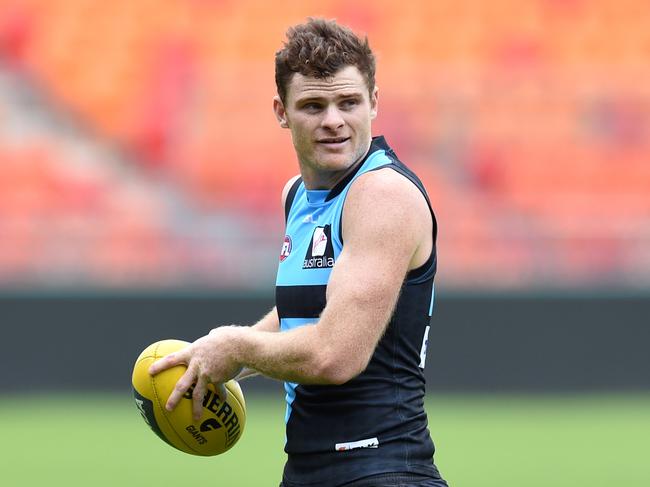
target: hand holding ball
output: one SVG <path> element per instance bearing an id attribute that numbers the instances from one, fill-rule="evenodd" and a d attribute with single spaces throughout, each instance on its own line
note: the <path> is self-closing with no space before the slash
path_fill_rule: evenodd
<path id="1" fill-rule="evenodd" d="M 133 371 L 132 380 L 135 402 L 144 420 L 159 437 L 178 450 L 195 455 L 212 456 L 223 453 L 231 448 L 240 438 L 245 425 L 246 413 L 244 397 L 239 384 L 233 379 L 224 384 L 227 396 L 224 402 L 219 398 L 213 385 L 209 384 L 202 403 L 202 417 L 196 422 L 192 415 L 192 388 L 185 393 L 183 398 L 173 411 L 166 411 L 165 405 L 177 382 L 187 369 L 184 365 L 177 365 L 152 376 L 147 372 L 154 361 L 186 347 L 190 343 L 178 340 L 162 340 L 151 345 L 144 350 L 137 359 Z"/>

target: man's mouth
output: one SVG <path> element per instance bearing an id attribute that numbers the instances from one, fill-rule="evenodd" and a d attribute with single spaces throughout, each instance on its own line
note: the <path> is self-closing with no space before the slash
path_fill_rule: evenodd
<path id="1" fill-rule="evenodd" d="M 318 143 L 329 145 L 334 145 L 341 144 L 349 140 L 351 138 L 349 137 L 332 137 L 328 138 L 318 139 Z"/>

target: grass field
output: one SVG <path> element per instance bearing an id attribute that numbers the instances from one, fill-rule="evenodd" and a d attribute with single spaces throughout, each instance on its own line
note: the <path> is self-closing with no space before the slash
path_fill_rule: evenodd
<path id="1" fill-rule="evenodd" d="M 121 487 L 168 486 L 277 487 L 284 459 L 283 404 L 280 392 L 276 396 L 248 395 L 248 423 L 243 437 L 234 449 L 220 457 L 198 458 L 175 451 L 155 437 L 144 424 L 129 395 L 77 395 L 70 397 L 36 396 L 0 396 L 0 485 L 4 487 L 60 486 Z M 431 397 L 427 405 L 432 434 L 437 445 L 436 462 L 452 487 L 570 487 L 650 487 L 650 395 L 518 396 L 490 396 L 468 395 Z"/>

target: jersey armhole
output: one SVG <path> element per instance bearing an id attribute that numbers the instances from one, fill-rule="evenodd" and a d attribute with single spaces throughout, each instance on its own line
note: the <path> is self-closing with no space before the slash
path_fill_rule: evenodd
<path id="1" fill-rule="evenodd" d="M 406 276 L 405 283 L 409 285 L 422 283 L 435 275 L 437 268 L 437 253 L 436 249 L 437 231 L 437 221 L 429 198 L 421 183 L 409 170 L 391 162 L 366 171 L 369 172 L 385 168 L 390 168 L 402 175 L 414 184 L 424 197 L 430 212 L 432 220 L 432 250 L 427 260 L 420 266 L 409 271 Z M 343 236 L 342 221 L 343 212 L 341 211 L 338 224 L 338 237 L 340 245 L 343 246 Z"/>
<path id="2" fill-rule="evenodd" d="M 287 194 L 284 207 L 285 217 L 285 225 L 287 222 L 291 207 L 296 194 L 299 187 L 302 182 L 302 177 L 298 177 L 291 186 Z"/>
<path id="3" fill-rule="evenodd" d="M 421 283 L 431 278 L 435 275 L 437 268 L 437 252 L 436 248 L 437 234 L 437 220 L 428 195 L 421 182 L 410 170 L 402 166 L 392 163 L 389 167 L 401 174 L 413 183 L 423 196 L 427 204 L 432 220 L 432 249 L 428 259 L 420 266 L 409 271 L 406 276 L 406 284 L 409 285 Z"/>

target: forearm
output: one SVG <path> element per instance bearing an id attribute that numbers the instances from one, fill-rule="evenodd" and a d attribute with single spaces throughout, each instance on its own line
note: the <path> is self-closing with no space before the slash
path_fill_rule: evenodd
<path id="1" fill-rule="evenodd" d="M 341 384 L 347 382 L 365 369 L 389 318 L 395 301 L 395 295 L 386 296 L 374 291 L 376 285 L 368 281 L 362 292 L 355 286 L 340 285 L 339 289 L 330 293 L 331 300 L 316 324 L 306 325 L 279 333 L 267 332 L 248 327 L 232 327 L 225 331 L 230 334 L 228 342 L 234 361 L 242 366 L 254 369 L 270 378 L 304 384 Z M 362 331 L 355 333 L 349 333 L 355 328 Z M 377 302 L 383 302 L 385 306 L 377 306 Z"/>
<path id="2" fill-rule="evenodd" d="M 266 332 L 270 333 L 275 332 L 279 332 L 280 328 L 279 318 L 278 317 L 276 308 L 275 307 L 255 324 L 250 327 L 250 329 L 262 332 Z M 241 371 L 234 379 L 238 381 L 259 375 L 260 371 L 250 367 L 244 367 Z"/>
<path id="3" fill-rule="evenodd" d="M 268 377 L 285 381 L 307 384 L 330 384 L 339 382 L 337 372 L 328 359 L 332 355 L 320 339 L 318 327 L 314 325 L 309 325 L 281 333 L 276 333 L 261 331 L 252 328 L 236 327 L 231 329 L 233 347 L 232 351 L 237 362 L 248 368 L 253 369 Z"/>

